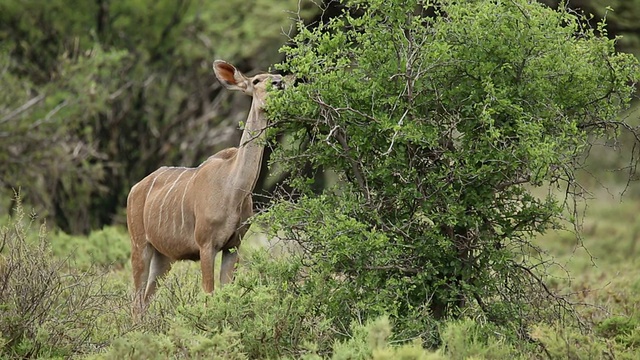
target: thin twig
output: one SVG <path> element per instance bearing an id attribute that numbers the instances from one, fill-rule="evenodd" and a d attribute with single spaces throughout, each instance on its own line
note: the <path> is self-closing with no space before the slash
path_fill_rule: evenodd
<path id="1" fill-rule="evenodd" d="M 395 140 L 400 130 L 400 128 L 398 128 L 394 133 L 391 143 L 388 149 L 381 155 L 386 156 L 391 153 Z M 403 125 L 404 118 L 405 118 L 408 113 L 409 109 L 406 109 L 399 121 L 398 120 L 397 126 L 399 127 Z"/>

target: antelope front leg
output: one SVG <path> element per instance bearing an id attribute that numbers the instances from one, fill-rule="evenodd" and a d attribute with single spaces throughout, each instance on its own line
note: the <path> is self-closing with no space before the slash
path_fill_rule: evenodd
<path id="1" fill-rule="evenodd" d="M 202 277 L 202 284 L 204 291 L 208 293 L 212 293 L 214 289 L 214 273 L 215 257 L 218 251 L 210 244 L 200 248 L 200 257 Z"/>

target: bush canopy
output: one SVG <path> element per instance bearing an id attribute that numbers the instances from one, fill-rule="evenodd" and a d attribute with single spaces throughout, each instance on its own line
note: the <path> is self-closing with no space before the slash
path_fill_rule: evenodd
<path id="1" fill-rule="evenodd" d="M 277 68 L 297 75 L 302 81 L 298 86 L 270 98 L 268 109 L 278 128 L 293 134 L 293 145 L 279 148 L 273 159 L 278 166 L 298 176 L 290 184 L 299 198 L 281 197 L 262 219 L 277 237 L 298 242 L 310 269 L 306 285 L 330 298 L 328 308 L 336 317 L 367 318 L 387 313 L 401 323 L 399 337 L 426 331 L 431 320 L 474 310 L 491 321 L 511 323 L 545 315 L 550 301 L 563 304 L 544 284 L 544 265 L 530 239 L 559 224 L 568 205 L 567 196 L 579 187 L 574 177 L 593 139 L 617 136 L 621 129 L 632 129 L 616 117 L 630 102 L 639 73 L 638 61 L 631 55 L 614 52 L 615 40 L 608 39 L 604 22 L 592 29 L 585 18 L 562 8 L 555 10 L 532 1 L 441 1 L 371 0 L 367 1 L 343 1 L 343 13 L 312 29 L 299 24 L 299 33 L 282 50 L 287 59 Z M 297 171 L 306 167 L 337 173 L 339 186 L 313 197 L 313 180 Z M 553 192 L 559 186 L 567 192 Z"/>

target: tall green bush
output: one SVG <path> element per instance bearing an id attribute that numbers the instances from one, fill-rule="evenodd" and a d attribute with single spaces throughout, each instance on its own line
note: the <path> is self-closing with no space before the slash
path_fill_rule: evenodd
<path id="1" fill-rule="evenodd" d="M 271 227 L 274 236 L 299 242 L 310 268 L 305 290 L 327 298 L 327 315 L 348 331 L 349 319 L 390 315 L 398 325 L 396 335 L 403 338 L 419 335 L 432 344 L 438 338 L 433 320 L 470 311 L 492 322 L 507 324 L 524 337 L 528 321 L 550 315 L 547 310 L 561 308 L 564 303 L 544 285 L 543 261 L 531 255 L 531 238 L 558 224 L 573 195 L 581 190 L 573 175 L 593 139 L 617 136 L 625 124 L 616 120 L 617 113 L 628 105 L 640 74 L 637 60 L 632 55 L 615 53 L 615 40 L 607 39 L 605 23 L 592 30 L 584 19 L 563 9 L 555 10 L 531 1 L 398 1 L 343 1 L 343 14 L 312 30 L 300 24 L 299 33 L 283 51 L 287 59 L 279 67 L 298 75 L 302 84 L 270 98 L 268 110 L 278 127 L 292 133 L 298 145 L 278 149 L 276 164 L 299 176 L 290 183 L 301 198 L 295 201 L 282 198 L 260 219 Z M 331 169 L 340 176 L 340 186 L 317 197 L 312 195 L 313 181 L 297 171 L 309 164 L 318 169 Z M 547 184 L 567 190 L 564 198 L 550 191 L 547 197 L 535 196 L 530 190 Z"/>

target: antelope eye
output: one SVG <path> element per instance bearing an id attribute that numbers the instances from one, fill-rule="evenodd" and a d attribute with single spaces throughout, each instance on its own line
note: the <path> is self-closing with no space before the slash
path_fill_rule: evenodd
<path id="1" fill-rule="evenodd" d="M 260 81 L 259 79 L 254 79 L 252 82 L 253 85 L 257 85 Z"/>

